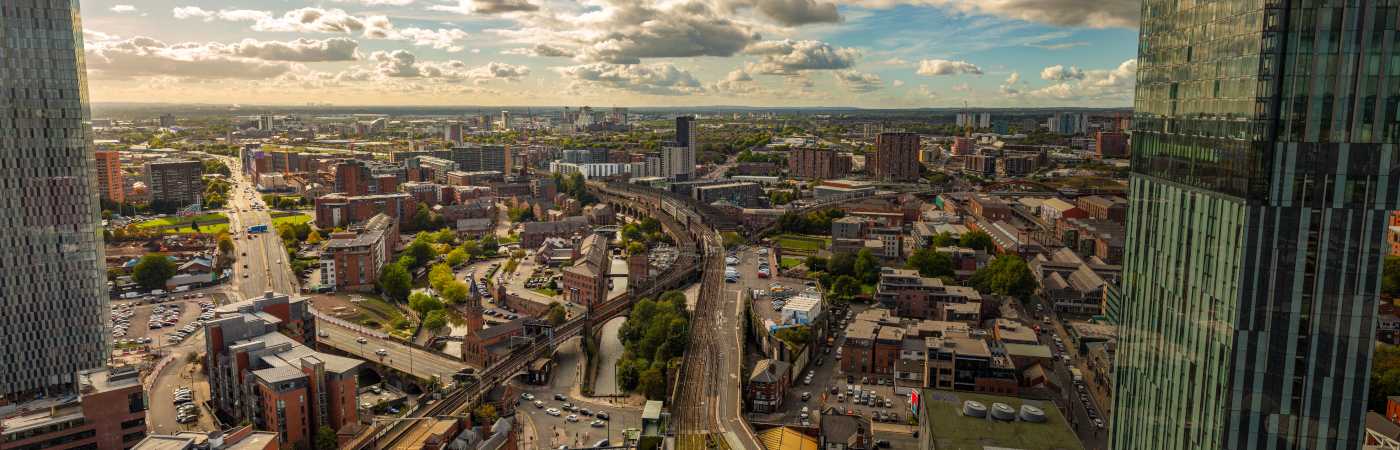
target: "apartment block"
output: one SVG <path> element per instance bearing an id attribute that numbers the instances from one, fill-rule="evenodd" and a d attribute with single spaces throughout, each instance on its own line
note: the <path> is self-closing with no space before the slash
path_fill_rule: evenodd
<path id="1" fill-rule="evenodd" d="M 377 214 L 360 226 L 352 227 L 348 232 L 334 233 L 324 242 L 321 254 L 322 284 L 329 286 L 336 290 L 367 290 L 373 288 L 381 269 L 391 260 L 399 237 L 397 222 L 383 214 Z"/>
<path id="2" fill-rule="evenodd" d="M 976 289 L 963 286 L 945 285 L 941 279 L 920 276 L 917 270 L 885 267 L 881 271 L 875 297 L 877 301 L 894 311 L 897 316 L 901 317 L 928 320 L 957 321 L 963 317 L 950 317 L 950 305 L 976 304 L 977 308 L 970 308 L 973 313 L 980 312 L 981 296 Z M 980 323 L 980 317 L 973 317 L 972 324 Z M 963 310 L 952 308 L 957 311 Z"/>
<path id="3" fill-rule="evenodd" d="M 95 152 L 97 173 L 97 182 L 100 198 L 109 202 L 121 203 L 125 201 L 123 176 L 119 150 L 99 150 Z"/>
<path id="4" fill-rule="evenodd" d="M 45 398 L 0 409 L 0 450 L 73 449 L 121 450 L 132 446 L 145 437 L 147 432 L 146 418 L 147 408 L 146 397 L 137 367 L 128 366 L 87 370 L 77 373 L 79 388 L 77 396 Z"/>
<path id="5" fill-rule="evenodd" d="M 800 147 L 789 150 L 788 155 L 788 168 L 790 177 L 804 179 L 833 179 L 847 177 L 851 170 L 851 155 L 840 153 L 833 149 Z"/>
<path id="6" fill-rule="evenodd" d="M 317 227 L 324 229 L 343 227 L 368 220 L 378 214 L 386 214 L 397 223 L 402 224 L 406 220 L 411 220 L 417 208 L 417 204 L 408 193 L 381 194 L 354 196 L 338 193 L 333 193 L 315 199 L 315 222 Z"/>
<path id="7" fill-rule="evenodd" d="M 203 164 L 199 161 L 169 158 L 165 158 L 146 163 L 144 168 L 146 176 L 146 182 L 152 204 L 162 204 L 180 208 L 201 203 L 203 190 L 202 177 Z"/>
<path id="8" fill-rule="evenodd" d="M 919 179 L 921 166 L 918 161 L 918 157 L 920 145 L 919 135 L 915 133 L 892 133 L 888 132 L 879 134 L 876 139 L 876 149 L 873 155 L 867 157 L 867 170 L 874 178 L 892 181 L 913 181 Z"/>
<path id="9" fill-rule="evenodd" d="M 1116 131 L 1100 131 L 1095 134 L 1096 151 L 1098 158 L 1102 159 L 1109 158 L 1124 158 L 1128 157 L 1128 134 Z"/>

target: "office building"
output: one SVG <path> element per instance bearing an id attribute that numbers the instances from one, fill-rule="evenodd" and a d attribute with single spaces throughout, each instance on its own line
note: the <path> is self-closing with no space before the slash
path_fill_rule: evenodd
<path id="1" fill-rule="evenodd" d="M 103 200 L 116 203 L 121 203 L 125 201 L 123 175 L 120 154 L 117 150 L 99 150 L 95 152 L 96 160 L 97 182 L 99 197 Z"/>
<path id="2" fill-rule="evenodd" d="M 507 131 L 511 130 L 511 116 L 509 111 L 503 110 L 500 114 L 500 121 L 501 129 Z"/>
<path id="3" fill-rule="evenodd" d="M 722 200 L 730 202 L 739 207 L 757 207 L 761 199 L 765 198 L 762 188 L 759 184 L 751 182 L 729 182 L 693 187 L 691 197 L 701 204 L 709 204 Z"/>
<path id="4" fill-rule="evenodd" d="M 314 320 L 306 300 L 268 292 L 264 296 L 217 308 L 215 318 L 205 325 L 205 366 L 209 374 L 210 403 L 222 416 L 251 423 L 256 429 L 276 432 L 283 445 L 312 449 L 318 431 L 322 426 L 341 432 L 354 431 L 359 425 L 356 376 L 362 361 L 318 352 L 311 348 L 315 341 Z"/>
<path id="5" fill-rule="evenodd" d="M 159 126 L 162 128 L 167 128 L 174 127 L 176 122 L 175 117 L 171 114 L 162 114 L 159 118 Z"/>
<path id="6" fill-rule="evenodd" d="M 1128 137 L 1126 133 L 1115 131 L 1100 131 L 1095 134 L 1095 150 L 1099 159 L 1112 158 L 1124 158 L 1128 157 Z"/>
<path id="7" fill-rule="evenodd" d="M 457 170 L 468 172 L 495 171 L 507 173 L 511 165 L 511 157 L 508 147 L 501 145 L 466 144 L 459 146 L 454 146 L 450 151 L 450 156 L 446 158 L 457 164 Z"/>
<path id="8" fill-rule="evenodd" d="M 273 131 L 273 116 L 269 115 L 262 115 L 258 117 L 257 126 L 258 130 L 263 131 Z"/>
<path id="9" fill-rule="evenodd" d="M 465 126 L 459 122 L 454 122 L 444 125 L 444 139 L 448 144 L 456 146 L 463 144 L 464 136 L 464 130 Z"/>
<path id="10" fill-rule="evenodd" d="M 1082 134 L 1086 131 L 1087 119 L 1086 115 L 1081 113 L 1063 112 L 1056 112 L 1047 120 L 1047 129 L 1051 132 L 1066 135 Z"/>
<path id="11" fill-rule="evenodd" d="M 597 164 L 610 162 L 608 149 L 603 147 L 598 148 L 578 149 L 566 149 L 561 152 L 561 161 L 564 162 L 578 164 Z"/>
<path id="12" fill-rule="evenodd" d="M 851 155 L 839 153 L 833 149 L 800 147 L 789 150 L 788 155 L 788 164 L 789 176 L 794 178 L 815 179 L 835 179 L 847 177 L 851 169 Z"/>
<path id="13" fill-rule="evenodd" d="M 1361 449 L 1374 337 L 1386 215 L 1400 200 L 1400 161 L 1391 149 L 1400 139 L 1388 86 L 1397 81 L 1390 70 L 1389 44 L 1375 37 L 1394 34 L 1397 22 L 1379 19 L 1394 9 L 1376 1 L 1347 3 L 1220 1 L 1189 8 L 1175 0 L 1144 1 L 1132 139 L 1132 164 L 1111 439 L 1113 449 Z"/>
<path id="14" fill-rule="evenodd" d="M 690 179 L 694 173 L 696 162 L 696 156 L 694 147 L 681 144 L 674 145 L 663 145 L 660 151 L 660 162 L 662 172 L 660 176 L 682 181 Z"/>
<path id="15" fill-rule="evenodd" d="M 676 136 L 675 141 L 677 146 L 689 148 L 693 155 L 698 146 L 697 135 L 698 129 L 693 116 L 680 116 L 676 118 L 676 124 L 675 128 Z"/>
<path id="16" fill-rule="evenodd" d="M 920 146 L 919 135 L 915 133 L 899 132 L 885 132 L 876 137 L 876 151 L 871 155 L 867 157 L 867 170 L 874 178 L 891 181 L 913 181 L 919 179 L 921 166 L 918 161 L 918 155 Z"/>
<path id="17" fill-rule="evenodd" d="M 152 205 L 160 205 L 171 208 L 182 209 L 192 205 L 200 205 L 203 191 L 202 176 L 203 164 L 199 161 L 167 158 L 145 163 L 146 182 Z"/>
<path id="18" fill-rule="evenodd" d="M 0 221 L 0 268 L 0 310 L 5 326 L 0 326 L 0 403 L 23 403 L 38 397 L 61 398 L 78 394 L 84 382 L 78 372 L 102 367 L 110 355 L 107 327 L 108 295 L 102 245 L 96 166 L 89 126 L 86 80 L 77 1 L 5 2 L 0 11 L 0 95 L 0 165 L 6 173 L 0 199 L 7 205 Z M 103 444 L 97 448 L 121 448 Z"/>

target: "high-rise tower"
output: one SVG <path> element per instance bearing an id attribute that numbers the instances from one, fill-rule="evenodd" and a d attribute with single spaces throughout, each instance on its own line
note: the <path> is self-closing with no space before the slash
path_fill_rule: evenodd
<path id="1" fill-rule="evenodd" d="M 77 0 L 14 0 L 0 8 L 0 122 L 0 214 L 0 334 L 0 398 L 19 401 L 44 391 L 53 396 L 76 393 L 78 371 L 102 367 L 110 351 L 107 336 L 107 291 L 101 245 L 96 164 L 90 131 L 81 28 Z"/>
<path id="2" fill-rule="evenodd" d="M 1353 449 L 1361 447 L 1383 251 L 1386 209 L 1394 209 L 1400 196 L 1400 118 L 1399 49 L 1386 38 L 1396 32 L 1395 6 L 1371 1 L 1342 2 L 1225 0 L 1204 2 L 1146 0 L 1143 4 L 1132 144 L 1131 195 L 1111 441 L 1113 449 Z"/>

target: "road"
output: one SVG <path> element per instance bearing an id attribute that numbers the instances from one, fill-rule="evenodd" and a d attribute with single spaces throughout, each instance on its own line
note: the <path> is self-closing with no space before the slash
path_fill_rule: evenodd
<path id="1" fill-rule="evenodd" d="M 370 334 L 362 333 L 325 320 L 317 320 L 318 343 L 336 348 L 362 360 L 381 363 L 405 373 L 411 373 L 417 378 L 428 379 L 435 375 L 440 376 L 443 381 L 452 381 L 452 375 L 469 366 L 464 361 L 448 358 L 438 354 L 414 348 L 395 340 L 383 339 Z M 385 353 L 382 357 L 376 353 L 381 348 Z M 360 343 L 358 339 L 363 339 L 365 343 Z"/>
<path id="2" fill-rule="evenodd" d="M 236 237 L 234 243 L 238 255 L 234 268 L 234 292 L 242 298 L 251 298 L 270 290 L 279 293 L 295 294 L 299 292 L 299 285 L 295 275 L 290 268 L 288 258 L 280 238 L 271 225 L 271 217 L 251 181 L 242 172 L 235 158 L 222 157 L 232 172 L 230 179 L 234 186 L 229 195 L 227 213 L 230 223 L 230 233 Z M 250 234 L 245 232 L 249 226 L 264 224 L 269 226 L 268 233 Z"/>
<path id="3" fill-rule="evenodd" d="M 640 409 L 635 405 L 618 404 L 592 399 L 582 399 L 577 395 L 578 389 L 580 365 L 583 360 L 579 344 L 582 339 L 572 339 L 558 347 L 555 358 L 557 363 L 549 386 L 517 384 L 518 388 L 535 396 L 544 405 L 537 407 L 530 401 L 522 401 L 517 410 L 523 420 L 530 420 L 535 432 L 532 438 L 522 437 L 523 448 L 553 449 L 565 444 L 574 448 L 590 446 L 602 439 L 610 438 L 613 445 L 618 444 L 621 431 L 626 428 L 640 428 Z M 564 402 L 595 412 L 606 412 L 610 417 L 602 427 L 591 427 L 592 417 L 577 415 L 578 422 L 567 422 L 568 411 L 557 417 L 546 414 L 548 408 L 561 408 Z M 564 396 L 565 400 L 561 401 L 554 398 L 556 394 Z"/>
<path id="4" fill-rule="evenodd" d="M 594 382 L 594 395 L 599 396 L 625 395 L 619 387 L 616 378 L 616 365 L 625 351 L 623 345 L 618 336 L 620 329 L 626 318 L 622 317 L 617 317 L 604 324 L 602 328 L 599 346 L 599 362 L 597 368 L 597 375 Z"/>

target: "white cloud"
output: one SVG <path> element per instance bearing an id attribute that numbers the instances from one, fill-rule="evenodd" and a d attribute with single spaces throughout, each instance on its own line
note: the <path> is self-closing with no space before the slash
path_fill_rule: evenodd
<path id="1" fill-rule="evenodd" d="M 268 61 L 231 55 L 227 47 L 220 44 L 204 44 L 192 43 L 170 44 L 147 37 L 136 37 L 131 39 L 102 41 L 86 47 L 88 69 L 98 78 L 109 79 L 119 79 L 163 76 L 188 79 L 208 80 L 219 79 L 267 79 L 287 73 L 297 67 L 289 63 Z"/>
<path id="2" fill-rule="evenodd" d="M 391 51 L 374 51 L 367 59 L 376 63 L 373 72 L 382 78 L 414 78 L 435 79 L 443 81 L 473 81 L 479 83 L 495 80 L 518 81 L 529 75 L 530 69 L 524 66 L 495 62 L 490 62 L 482 66 L 472 67 L 461 61 L 456 60 L 438 61 L 419 61 L 416 55 L 406 50 L 395 50 Z M 358 70 L 354 70 L 342 76 L 345 78 L 362 79 L 371 77 Z"/>
<path id="3" fill-rule="evenodd" d="M 367 6 L 406 6 L 415 3 L 415 0 L 333 0 L 340 3 L 358 3 Z"/>
<path id="4" fill-rule="evenodd" d="M 892 82 L 892 86 L 897 88 L 905 85 L 905 82 L 902 80 L 893 80 Z"/>
<path id="5" fill-rule="evenodd" d="M 831 72 L 837 81 L 837 82 L 851 92 L 862 93 L 868 93 L 882 88 L 882 80 L 877 74 L 860 72 L 855 70 L 839 70 Z"/>
<path id="6" fill-rule="evenodd" d="M 649 58 L 678 58 L 704 56 L 729 57 L 762 38 L 753 25 L 719 14 L 709 4 L 699 1 L 681 2 L 619 1 L 592 2 L 584 12 L 560 12 L 545 8 L 533 13 L 519 13 L 509 16 L 516 22 L 512 27 L 488 29 L 487 32 L 501 36 L 505 42 L 532 46 L 542 44 L 569 50 L 579 62 L 602 62 L 618 64 L 637 64 Z"/>
<path id="7" fill-rule="evenodd" d="M 356 59 L 356 53 L 359 44 L 352 39 L 340 37 L 318 40 L 302 38 L 287 42 L 273 41 L 260 41 L 249 39 L 227 46 L 227 53 L 242 57 L 274 61 L 315 62 L 338 61 L 351 61 Z"/>
<path id="8" fill-rule="evenodd" d="M 1012 72 L 1004 82 L 999 86 L 999 90 L 1004 94 L 1010 96 L 1019 95 L 1021 92 L 1018 86 L 1020 82 L 1020 76 L 1019 72 Z"/>
<path id="9" fill-rule="evenodd" d="M 704 91 L 703 85 L 688 72 L 668 63 L 646 65 L 636 64 L 628 65 L 604 63 L 593 63 L 581 65 L 558 68 L 560 75 L 574 83 L 570 90 L 585 92 L 597 88 L 627 91 L 652 95 L 674 95 L 697 94 Z"/>
<path id="10" fill-rule="evenodd" d="M 427 9 L 466 15 L 471 15 L 475 14 L 488 15 L 534 12 L 540 10 L 539 6 L 527 0 L 459 0 L 457 5 L 432 5 Z"/>
<path id="11" fill-rule="evenodd" d="M 1061 64 L 1047 67 L 1042 70 L 1040 75 L 1042 79 L 1056 82 L 1070 80 L 1079 80 L 1084 79 L 1085 75 L 1084 71 L 1072 66 L 1067 68 Z"/>
<path id="12" fill-rule="evenodd" d="M 979 75 L 983 73 L 981 68 L 965 61 L 955 61 L 939 59 L 928 59 L 920 61 L 916 74 L 927 76 L 938 76 L 962 74 L 974 74 Z"/>
<path id="13" fill-rule="evenodd" d="M 713 90 L 720 93 L 732 95 L 741 94 L 754 94 L 763 91 L 752 75 L 742 68 L 738 68 L 728 73 L 725 78 L 713 84 Z"/>
<path id="14" fill-rule="evenodd" d="M 254 31 L 267 32 L 321 33 L 359 35 L 371 39 L 405 41 L 414 45 L 455 52 L 464 50 L 462 43 L 470 36 L 460 29 L 450 28 L 429 29 L 414 27 L 399 29 L 384 15 L 356 16 L 339 9 L 328 9 L 309 7 L 288 11 L 279 17 L 268 11 L 248 10 L 225 10 L 211 11 L 195 6 L 175 7 L 172 12 L 175 19 L 196 19 L 206 21 L 251 22 L 250 28 Z M 365 0 L 381 5 L 396 5 L 398 0 Z"/>
<path id="15" fill-rule="evenodd" d="M 869 8 L 886 8 L 909 4 L 940 7 L 971 15 L 986 15 L 1059 26 L 1099 28 L 1137 28 L 1142 3 L 1138 0 L 840 0 L 845 4 Z"/>
<path id="16" fill-rule="evenodd" d="M 755 43 L 744 50 L 746 54 L 761 56 L 760 61 L 753 66 L 756 73 L 775 75 L 789 75 L 808 70 L 834 70 L 851 68 L 860 55 L 860 51 L 852 48 L 835 47 L 827 43 L 813 40 L 784 40 L 780 41 L 767 41 Z"/>
<path id="17" fill-rule="evenodd" d="M 453 52 L 458 52 L 465 49 L 460 43 L 468 38 L 469 34 L 459 29 L 449 29 L 445 28 L 434 30 L 413 27 L 398 30 L 397 36 L 404 40 L 411 42 L 415 45 Z"/>
<path id="18" fill-rule="evenodd" d="M 575 56 L 574 52 L 564 48 L 547 44 L 536 44 L 535 46 L 526 48 L 515 48 L 502 51 L 503 54 L 508 54 L 525 56 L 546 57 L 571 57 Z"/>
<path id="19" fill-rule="evenodd" d="M 118 4 L 111 7 L 110 10 L 115 13 L 134 13 L 139 11 L 135 6 L 126 4 Z"/>
<path id="20" fill-rule="evenodd" d="M 826 2 L 818 0 L 720 0 L 720 6 L 723 11 L 732 13 L 745 8 L 752 8 L 768 18 L 781 25 L 791 27 L 817 23 L 836 23 L 842 20 L 835 3 Z"/>
<path id="21" fill-rule="evenodd" d="M 1094 100 L 1130 100 L 1136 83 L 1137 59 L 1128 59 L 1113 69 L 1101 70 L 1076 70 L 1073 77 L 1060 76 L 1065 72 L 1062 67 L 1059 71 L 1049 70 L 1059 66 L 1051 66 L 1042 71 L 1042 77 L 1048 72 L 1056 77 L 1056 83 L 1027 92 L 1026 95 L 1045 99 L 1081 101 Z"/>

